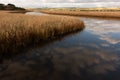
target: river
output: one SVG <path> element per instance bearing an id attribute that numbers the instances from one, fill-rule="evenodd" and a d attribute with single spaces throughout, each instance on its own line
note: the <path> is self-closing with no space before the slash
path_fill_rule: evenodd
<path id="1" fill-rule="evenodd" d="M 82 31 L 72 34 L 69 35 L 57 40 L 51 42 L 46 44 L 39 47 L 32 48 L 29 50 L 8 59 L 3 59 L 0 65 L 0 80 L 120 80 L 120 20 L 114 19 L 109 19 L 89 18 L 81 17 L 80 19 L 84 21 L 85 23 L 86 28 Z M 33 13 L 28 13 L 26 14 L 37 15 L 44 15 L 40 13 L 31 12 Z"/>

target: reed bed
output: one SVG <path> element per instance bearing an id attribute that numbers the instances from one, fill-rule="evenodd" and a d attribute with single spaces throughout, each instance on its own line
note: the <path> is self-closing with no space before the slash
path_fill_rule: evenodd
<path id="1" fill-rule="evenodd" d="M 84 23 L 80 20 L 78 18 L 62 16 L 36 16 L 20 14 L 14 14 L 10 13 L 0 12 L 0 53 L 16 53 L 20 50 L 24 49 L 24 48 L 34 44 L 40 43 L 42 41 L 50 40 L 63 35 L 68 33 L 83 29 L 84 27 Z"/>
<path id="2" fill-rule="evenodd" d="M 76 11 L 62 10 L 41 10 L 41 12 L 51 14 L 64 15 L 77 16 L 81 16 L 94 17 L 107 17 L 116 18 L 120 18 L 120 12 L 105 12 L 91 11 Z"/>

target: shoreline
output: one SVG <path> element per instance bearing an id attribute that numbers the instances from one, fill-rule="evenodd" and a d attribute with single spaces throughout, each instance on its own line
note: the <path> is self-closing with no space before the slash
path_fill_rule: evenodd
<path id="1" fill-rule="evenodd" d="M 29 10 L 0 10 L 0 12 L 9 13 L 23 13 L 23 14 L 27 12 L 32 12 Z"/>

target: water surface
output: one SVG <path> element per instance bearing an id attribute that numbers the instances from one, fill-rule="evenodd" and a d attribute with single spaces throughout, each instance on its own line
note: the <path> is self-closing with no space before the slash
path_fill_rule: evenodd
<path id="1" fill-rule="evenodd" d="M 58 40 L 52 42 L 41 47 L 36 47 L 29 50 L 14 57 L 7 59 L 3 59 L 2 63 L 0 65 L 0 80 L 120 80 L 120 34 L 120 20 L 114 20 L 110 19 L 110 20 L 105 19 L 85 18 L 81 18 L 85 23 L 86 28 L 84 30 L 74 34 L 65 37 Z"/>

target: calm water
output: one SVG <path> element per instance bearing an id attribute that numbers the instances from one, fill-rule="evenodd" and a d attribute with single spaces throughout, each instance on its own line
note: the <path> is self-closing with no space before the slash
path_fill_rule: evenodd
<path id="1" fill-rule="evenodd" d="M 120 20 L 112 20 L 89 18 L 81 18 L 85 23 L 86 27 L 84 30 L 77 33 L 73 34 L 47 44 L 47 43 L 41 47 L 32 48 L 29 50 L 14 57 L 7 59 L 3 59 L 3 60 L 0 65 L 0 80 L 120 80 Z"/>

